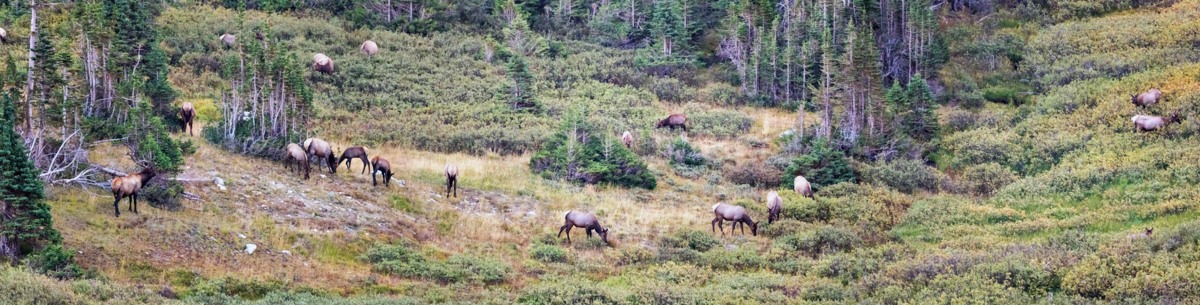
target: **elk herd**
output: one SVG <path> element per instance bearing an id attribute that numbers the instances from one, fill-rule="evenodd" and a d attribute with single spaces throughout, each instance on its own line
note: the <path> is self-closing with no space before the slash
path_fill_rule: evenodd
<path id="1" fill-rule="evenodd" d="M 372 186 L 377 186 L 380 176 L 384 186 L 388 187 L 393 174 L 391 163 L 381 156 L 370 157 L 367 148 L 359 146 L 347 148 L 338 157 L 328 142 L 317 138 L 309 138 L 300 143 L 288 143 L 283 150 L 284 169 L 303 173 L 303 179 L 309 180 L 312 162 L 316 162 L 319 170 L 323 162 L 331 174 L 336 174 L 336 170 L 344 161 L 349 172 L 353 160 L 361 160 L 364 169 L 359 174 L 371 173 Z M 1138 113 L 1131 118 L 1137 132 L 1155 131 L 1180 121 L 1180 111 L 1176 110 L 1166 117 L 1140 114 L 1145 110 L 1161 103 L 1165 94 L 1157 89 L 1152 89 L 1130 97 Z M 714 235 L 719 228 L 724 237 L 724 222 L 732 222 L 731 235 L 739 228 L 744 236 L 746 226 L 750 227 L 751 234 L 756 236 L 759 222 L 755 222 L 745 207 L 726 203 L 716 203 L 712 208 L 711 228 Z M 154 170 L 147 168 L 138 173 L 114 178 L 111 183 L 114 200 L 114 213 L 120 217 L 119 203 L 121 199 L 129 198 L 129 211 L 137 213 L 137 192 L 155 176 Z M 559 229 L 559 238 L 565 232 L 569 244 L 571 228 L 583 228 L 590 238 L 595 231 L 606 244 L 609 228 L 603 227 L 594 214 L 580 211 L 568 211 L 564 216 L 565 223 Z M 777 191 L 771 191 L 765 196 L 768 224 L 780 219 L 784 201 Z M 457 197 L 459 170 L 455 164 L 447 164 L 444 168 L 446 197 Z M 656 128 L 667 128 L 673 132 L 676 128 L 688 131 L 686 114 L 675 113 L 657 122 Z M 332 59 L 323 53 L 318 53 L 313 56 L 311 67 L 314 71 L 325 74 L 331 74 L 335 71 Z M 179 113 L 183 128 L 191 136 L 196 113 L 194 106 L 190 103 L 183 103 Z M 814 198 L 812 186 L 805 177 L 795 176 L 792 189 L 796 194 L 809 198 Z M 375 56 L 380 50 L 375 41 L 367 40 L 359 48 L 366 56 Z M 627 148 L 631 148 L 636 138 L 627 130 L 620 135 L 620 142 Z M 229 33 L 218 37 L 220 43 L 226 47 L 232 47 L 235 43 L 235 37 Z M 1152 235 L 1151 228 L 1142 233 L 1131 235 L 1131 239 Z M 5 39 L 5 33 L 0 28 L 0 39 Z"/>

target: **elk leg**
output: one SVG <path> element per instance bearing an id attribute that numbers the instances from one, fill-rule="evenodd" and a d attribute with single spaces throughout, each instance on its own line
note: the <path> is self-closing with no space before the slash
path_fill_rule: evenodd
<path id="1" fill-rule="evenodd" d="M 592 230 L 594 229 L 588 228 L 585 231 L 588 238 L 591 238 L 592 236 Z"/>
<path id="2" fill-rule="evenodd" d="M 139 214 L 139 212 L 137 208 L 137 200 L 139 196 L 138 193 L 135 192 L 132 197 L 133 199 L 133 210 L 135 214 Z"/>
<path id="3" fill-rule="evenodd" d="M 121 198 L 120 194 L 114 194 L 115 199 L 113 204 L 114 206 L 114 211 L 117 218 L 120 214 L 119 209 L 119 203 L 122 198 Z"/>
<path id="4" fill-rule="evenodd" d="M 746 225 L 744 221 L 742 222 L 735 222 L 735 224 L 740 224 L 741 232 L 744 236 L 745 226 Z"/>
<path id="5" fill-rule="evenodd" d="M 363 168 L 360 174 L 365 174 L 365 170 L 366 171 L 369 164 L 369 162 L 366 158 L 365 156 L 361 158 L 363 164 Z"/>
<path id="6" fill-rule="evenodd" d="M 389 172 L 388 171 L 384 177 L 384 183 L 386 188 L 390 188 L 390 179 L 392 176 L 393 175 Z"/>
<path id="7" fill-rule="evenodd" d="M 373 187 L 376 186 L 376 173 L 374 172 L 372 172 L 372 185 Z"/>

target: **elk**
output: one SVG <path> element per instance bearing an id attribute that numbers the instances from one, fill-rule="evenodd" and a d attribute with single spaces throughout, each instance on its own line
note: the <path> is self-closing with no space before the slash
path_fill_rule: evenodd
<path id="1" fill-rule="evenodd" d="M 1132 104 L 1138 107 L 1144 108 L 1147 107 L 1152 106 L 1158 102 L 1162 97 L 1163 95 L 1161 91 L 1155 88 L 1153 88 L 1143 93 L 1132 95 Z"/>
<path id="2" fill-rule="evenodd" d="M 231 47 L 234 45 L 236 37 L 235 36 L 231 34 L 225 33 L 218 37 L 221 42 L 227 47 Z"/>
<path id="3" fill-rule="evenodd" d="M 662 120 L 657 123 L 656 128 L 661 128 L 666 127 L 673 131 L 677 127 L 682 128 L 684 132 L 688 131 L 686 124 L 687 118 L 685 114 L 670 114 L 667 118 Z"/>
<path id="4" fill-rule="evenodd" d="M 1178 110 L 1167 117 L 1144 115 L 1135 115 L 1131 120 L 1133 123 L 1136 130 L 1140 132 L 1145 132 L 1157 130 L 1166 126 L 1180 121 L 1180 115 Z"/>
<path id="5" fill-rule="evenodd" d="M 308 138 L 303 143 L 306 153 L 313 157 L 308 157 L 309 161 L 313 160 L 317 158 L 323 158 L 331 173 L 332 174 L 336 173 L 337 164 L 329 143 L 323 140 L 315 138 Z M 318 168 L 319 170 L 320 163 L 318 163 Z"/>
<path id="6" fill-rule="evenodd" d="M 344 160 L 347 167 L 347 171 L 350 171 L 352 161 L 357 158 L 362 160 L 363 165 L 363 169 L 359 174 L 364 174 L 370 164 L 368 160 L 368 153 L 366 148 L 359 146 L 346 148 L 339 159 L 338 158 L 337 164 L 340 165 Z"/>
<path id="7" fill-rule="evenodd" d="M 156 174 L 152 168 L 146 167 L 139 173 L 118 177 L 114 177 L 111 183 L 111 187 L 114 198 L 114 210 L 116 217 L 120 217 L 119 204 L 122 198 L 129 198 L 129 206 L 128 210 L 138 214 L 137 203 L 138 191 L 146 185 Z"/>
<path id="8" fill-rule="evenodd" d="M 794 182 L 794 186 L 793 188 L 795 192 L 809 198 L 814 198 L 814 193 L 812 190 L 811 184 L 802 176 L 796 176 Z"/>
<path id="9" fill-rule="evenodd" d="M 457 193 L 458 185 L 457 181 L 458 177 L 458 169 L 456 165 L 452 164 L 448 164 L 445 168 L 445 172 L 446 178 L 447 193 L 446 197 L 450 197 L 451 193 L 452 188 L 454 197 L 457 197 Z"/>
<path id="10" fill-rule="evenodd" d="M 286 145 L 284 161 L 285 169 L 291 170 L 290 165 L 295 160 L 297 170 L 300 170 L 303 166 L 304 176 L 305 180 L 309 179 L 309 174 L 311 169 L 308 161 L 307 154 L 303 148 L 300 145 L 293 143 Z"/>
<path id="11" fill-rule="evenodd" d="M 782 199 L 776 191 L 770 191 L 767 196 L 768 218 L 768 222 L 770 225 L 773 221 L 778 220 L 782 209 Z"/>
<path id="12" fill-rule="evenodd" d="M 724 221 L 733 221 L 731 228 L 731 235 L 737 228 L 740 223 L 743 236 L 744 235 L 745 225 L 750 224 L 752 235 L 756 236 L 757 227 L 757 223 L 753 221 L 744 207 L 722 203 L 719 203 L 713 206 L 713 211 L 715 216 L 712 221 L 713 233 L 715 233 L 717 227 L 720 227 L 722 236 L 724 236 L 723 225 Z"/>
<path id="13" fill-rule="evenodd" d="M 379 49 L 377 44 L 371 40 L 367 40 L 360 46 L 360 50 L 368 56 L 372 56 L 378 53 Z"/>
<path id="14" fill-rule="evenodd" d="M 332 60 L 326 55 L 322 53 L 316 53 L 313 58 L 312 68 L 316 71 L 325 74 L 331 74 L 334 72 L 334 68 Z"/>
<path id="15" fill-rule="evenodd" d="M 372 169 L 372 185 L 376 187 L 376 173 L 382 174 L 383 182 L 384 186 L 390 188 L 390 178 L 394 175 L 390 168 L 390 162 L 387 160 L 379 156 L 374 156 L 371 160 L 370 164 Z"/>
<path id="16" fill-rule="evenodd" d="M 8 41 L 7 33 L 5 29 L 1 28 L 0 29 L 0 43 L 7 43 Z"/>
<path id="17" fill-rule="evenodd" d="M 592 235 L 592 231 L 597 232 L 605 243 L 610 243 L 607 239 L 608 228 L 603 228 L 597 219 L 593 214 L 584 212 L 568 211 L 565 215 L 565 224 L 561 226 L 557 237 L 561 237 L 563 232 L 566 232 L 568 243 L 571 243 L 570 236 L 570 230 L 574 227 L 585 228 L 587 236 L 590 238 Z"/>
<path id="18" fill-rule="evenodd" d="M 622 134 L 621 139 L 623 143 L 626 147 L 627 149 L 631 148 L 634 139 L 633 136 L 630 131 L 627 130 Z"/>
<path id="19" fill-rule="evenodd" d="M 188 132 L 189 136 L 194 136 L 194 133 L 192 131 L 194 126 L 195 110 L 193 105 L 189 102 L 184 102 L 182 105 L 179 113 L 184 127 Z"/>
<path id="20" fill-rule="evenodd" d="M 1142 232 L 1140 232 L 1127 235 L 1127 238 L 1131 240 L 1138 239 L 1146 238 L 1151 236 L 1153 233 L 1153 228 L 1147 228 Z"/>

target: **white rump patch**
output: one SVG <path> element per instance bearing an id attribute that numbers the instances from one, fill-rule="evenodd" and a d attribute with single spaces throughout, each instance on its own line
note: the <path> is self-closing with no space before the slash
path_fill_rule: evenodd
<path id="1" fill-rule="evenodd" d="M 718 203 L 714 205 L 712 209 L 713 209 L 713 212 L 716 212 L 717 208 L 721 203 Z"/>
<path id="2" fill-rule="evenodd" d="M 573 211 L 569 211 L 565 213 L 564 216 L 565 217 L 566 217 Z"/>

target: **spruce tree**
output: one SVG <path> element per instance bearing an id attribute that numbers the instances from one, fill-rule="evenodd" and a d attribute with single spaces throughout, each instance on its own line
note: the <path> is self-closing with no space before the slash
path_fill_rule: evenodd
<path id="1" fill-rule="evenodd" d="M 936 137 L 939 131 L 939 127 L 938 118 L 936 112 L 937 104 L 927 83 L 919 72 L 911 78 L 907 90 L 907 98 L 912 107 L 906 120 L 907 129 L 910 135 L 914 138 L 923 141 L 929 141 Z"/>
<path id="2" fill-rule="evenodd" d="M 39 171 L 28 157 L 20 137 L 13 128 L 15 117 L 14 97 L 20 94 L 9 91 L 0 98 L 0 220 L 0 256 L 10 261 L 14 261 L 18 257 L 38 250 L 46 246 L 61 243 L 61 235 L 53 228 L 50 208 L 44 201 L 43 185 L 38 175 Z"/>

